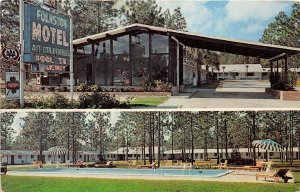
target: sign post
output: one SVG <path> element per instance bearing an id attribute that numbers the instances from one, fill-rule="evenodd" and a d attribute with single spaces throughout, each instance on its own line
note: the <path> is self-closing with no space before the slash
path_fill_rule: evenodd
<path id="1" fill-rule="evenodd" d="M 70 15 L 70 87 L 71 101 L 73 102 L 74 82 L 74 76 L 73 59 L 73 29 L 72 18 Z"/>
<path id="2" fill-rule="evenodd" d="M 24 27 L 24 2 L 23 0 L 19 0 L 19 7 L 20 25 L 20 65 L 20 72 L 19 70 L 20 76 L 20 91 L 19 95 L 20 103 L 20 108 L 24 108 L 24 92 L 25 76 L 24 65 L 23 61 L 24 47 L 23 33 Z"/>

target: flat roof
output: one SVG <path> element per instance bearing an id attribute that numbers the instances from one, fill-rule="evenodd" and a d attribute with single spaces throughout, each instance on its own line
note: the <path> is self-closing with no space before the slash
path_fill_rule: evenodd
<path id="1" fill-rule="evenodd" d="M 95 42 L 107 39 L 124 35 L 135 32 L 154 32 L 166 35 L 172 36 L 179 40 L 183 45 L 195 48 L 207 49 L 209 50 L 223 52 L 260 58 L 269 59 L 276 56 L 284 53 L 290 55 L 300 54 L 300 48 L 283 46 L 267 44 L 255 42 L 246 41 L 230 39 L 203 35 L 164 28 L 141 24 L 133 24 L 127 26 L 104 32 L 78 39 L 72 41 L 75 48 L 77 47 L 89 44 Z"/>

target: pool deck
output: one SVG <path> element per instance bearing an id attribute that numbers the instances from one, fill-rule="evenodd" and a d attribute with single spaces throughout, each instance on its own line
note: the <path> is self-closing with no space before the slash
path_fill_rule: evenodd
<path id="1" fill-rule="evenodd" d="M 132 179 L 155 180 L 183 180 L 202 181 L 206 181 L 229 182 L 239 182 L 262 183 L 276 183 L 271 179 L 267 179 L 267 181 L 264 180 L 264 178 L 260 178 L 257 182 L 255 176 L 257 172 L 255 172 L 239 170 L 240 171 L 234 171 L 224 176 L 219 177 L 215 178 L 210 178 L 187 176 L 166 176 L 160 175 L 162 176 L 154 175 L 98 175 L 86 174 L 82 174 L 60 173 L 43 173 L 17 172 L 11 171 L 7 172 L 7 175 L 22 176 L 34 176 L 57 177 L 63 177 L 84 178 L 98 178 L 121 179 Z M 295 180 L 291 179 L 290 178 L 289 183 L 293 183 L 294 181 Z M 292 176 L 291 172 L 288 172 L 288 176 Z"/>

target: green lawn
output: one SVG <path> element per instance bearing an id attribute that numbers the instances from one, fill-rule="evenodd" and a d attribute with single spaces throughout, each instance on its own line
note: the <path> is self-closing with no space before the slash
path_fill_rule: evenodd
<path id="1" fill-rule="evenodd" d="M 140 97 L 138 98 L 134 98 L 130 103 L 131 105 L 140 106 L 156 106 L 165 102 L 168 98 L 166 97 Z"/>
<path id="2" fill-rule="evenodd" d="M 273 183 L 266 184 L 252 183 L 235 183 L 217 182 L 195 181 L 181 181 L 175 180 L 171 181 L 157 180 L 134 180 L 102 179 L 80 178 L 69 178 L 47 177 L 33 177 L 11 176 L 6 175 L 1 177 L 2 183 L 1 182 L 4 192 L 70 192 L 95 192 L 99 191 L 104 192 L 112 191 L 133 192 L 152 192 L 159 191 L 182 192 L 199 192 L 197 191 L 205 192 L 216 191 L 229 192 L 233 191 L 237 192 L 239 191 L 252 192 L 281 192 L 294 192 L 298 190 L 300 186 L 297 184 Z"/>

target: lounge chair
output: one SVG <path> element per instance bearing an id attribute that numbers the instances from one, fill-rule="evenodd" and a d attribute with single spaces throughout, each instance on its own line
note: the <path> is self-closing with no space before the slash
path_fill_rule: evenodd
<path id="1" fill-rule="evenodd" d="M 68 167 L 76 167 L 81 168 L 85 167 L 85 164 L 84 166 L 83 161 L 79 161 L 75 164 L 69 164 Z"/>
<path id="2" fill-rule="evenodd" d="M 140 169 L 145 168 L 149 168 L 156 169 L 157 168 L 156 163 L 156 162 L 151 163 L 153 164 L 147 165 L 138 165 L 137 168 Z"/>
<path id="3" fill-rule="evenodd" d="M 227 163 L 228 165 L 228 160 L 225 160 L 224 163 L 220 163 L 219 165 L 215 166 L 211 166 L 211 168 L 225 169 L 227 169 L 228 168 Z"/>
<path id="4" fill-rule="evenodd" d="M 107 163 L 105 164 L 95 164 L 94 167 L 97 168 L 112 168 L 117 167 L 113 165 L 112 161 L 107 161 Z"/>
<path id="5" fill-rule="evenodd" d="M 271 178 L 274 179 L 275 182 L 278 182 L 281 177 L 283 179 L 286 184 L 290 178 L 291 180 L 292 178 L 293 177 L 289 177 L 286 175 L 289 170 L 290 169 L 279 169 L 272 172 L 268 172 L 260 173 L 256 174 L 256 179 L 257 181 L 259 177 L 261 177 L 265 178 L 266 181 L 267 178 Z"/>
<path id="6" fill-rule="evenodd" d="M 242 170 L 251 171 L 262 171 L 264 168 L 267 172 L 268 171 L 271 169 L 272 161 L 269 161 L 266 165 L 265 167 L 264 165 L 261 161 L 257 161 L 255 166 L 251 166 L 235 167 L 228 167 L 228 169 Z"/>

